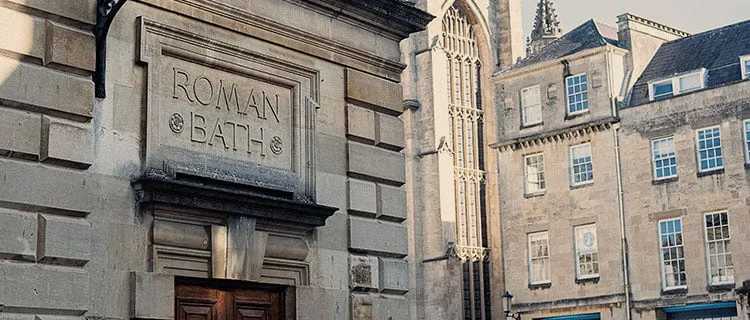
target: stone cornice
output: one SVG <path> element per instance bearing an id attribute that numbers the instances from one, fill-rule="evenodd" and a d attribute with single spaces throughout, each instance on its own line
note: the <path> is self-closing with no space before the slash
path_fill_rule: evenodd
<path id="1" fill-rule="evenodd" d="M 612 125 L 619 122 L 619 118 L 613 117 L 606 118 L 584 123 L 551 131 L 537 133 L 530 135 L 520 137 L 497 142 L 489 146 L 501 152 L 508 151 L 513 151 L 526 148 L 537 145 L 562 141 L 572 139 L 581 136 L 610 129 Z"/>
<path id="2" fill-rule="evenodd" d="M 624 21 L 632 21 L 637 22 L 662 31 L 676 35 L 680 37 L 686 37 L 691 35 L 690 33 L 656 22 L 645 18 L 634 15 L 630 13 L 626 13 L 617 17 L 618 19 L 618 23 Z"/>
<path id="3" fill-rule="evenodd" d="M 436 17 L 422 10 L 407 2 L 399 0 L 345 0 L 345 2 L 350 3 L 360 8 L 367 10 L 393 22 L 397 22 L 405 28 L 400 31 L 405 31 L 405 36 L 411 33 L 424 30 L 429 22 Z"/>

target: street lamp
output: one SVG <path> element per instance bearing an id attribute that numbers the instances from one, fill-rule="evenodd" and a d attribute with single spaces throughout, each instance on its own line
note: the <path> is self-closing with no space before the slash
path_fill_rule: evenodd
<path id="1" fill-rule="evenodd" d="M 522 320 L 520 314 L 514 313 L 511 312 L 511 304 L 513 296 L 507 291 L 506 291 L 502 297 L 503 298 L 504 306 L 503 304 L 504 309 L 505 319 L 510 318 L 518 320 Z"/>

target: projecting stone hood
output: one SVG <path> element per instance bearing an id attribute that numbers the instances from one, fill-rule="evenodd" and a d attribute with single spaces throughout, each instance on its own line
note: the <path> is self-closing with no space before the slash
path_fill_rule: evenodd
<path id="1" fill-rule="evenodd" d="M 240 215 L 250 217 L 257 220 L 259 224 L 278 227 L 300 231 L 310 231 L 317 227 L 325 225 L 326 219 L 334 214 L 339 209 L 315 204 L 305 199 L 294 199 L 293 193 L 279 190 L 267 189 L 253 185 L 184 174 L 176 174 L 171 176 L 161 170 L 151 170 L 132 182 L 135 191 L 138 205 L 162 205 L 189 208 L 193 210 L 204 210 L 221 215 Z"/>

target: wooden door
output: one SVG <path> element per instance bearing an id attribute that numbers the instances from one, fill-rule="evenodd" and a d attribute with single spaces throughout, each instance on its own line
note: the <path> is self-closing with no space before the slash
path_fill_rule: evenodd
<path id="1" fill-rule="evenodd" d="M 180 320 L 283 320 L 285 316 L 283 298 L 283 290 L 272 288 L 249 288 L 248 286 L 235 284 L 227 286 L 191 284 L 182 284 L 178 283 L 175 288 L 176 302 L 176 308 L 175 319 Z"/>

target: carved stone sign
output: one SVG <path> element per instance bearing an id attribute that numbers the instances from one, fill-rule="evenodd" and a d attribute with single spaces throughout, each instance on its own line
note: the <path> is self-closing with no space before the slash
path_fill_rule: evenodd
<path id="1" fill-rule="evenodd" d="M 313 141 L 315 108 L 318 95 L 318 72 L 246 48 L 262 49 L 267 46 L 253 46 L 248 42 L 244 48 L 221 40 L 217 35 L 208 36 L 192 33 L 190 26 L 168 25 L 139 17 L 141 33 L 140 60 L 148 65 L 148 77 L 146 167 L 165 168 L 171 172 L 199 175 L 210 174 L 212 178 L 257 184 L 262 187 L 294 193 L 297 198 L 313 199 L 314 193 L 314 145 Z"/>
<path id="2" fill-rule="evenodd" d="M 162 75 L 162 88 L 166 87 L 171 93 L 172 102 L 162 106 L 165 122 L 160 124 L 169 127 L 172 132 L 163 137 L 172 145 L 202 153 L 208 153 L 283 169 L 292 170 L 292 152 L 290 145 L 284 146 L 284 140 L 289 144 L 292 140 L 292 104 L 293 94 L 289 88 L 282 87 L 260 80 L 209 69 L 203 67 L 175 61 L 171 66 L 171 72 Z"/>

